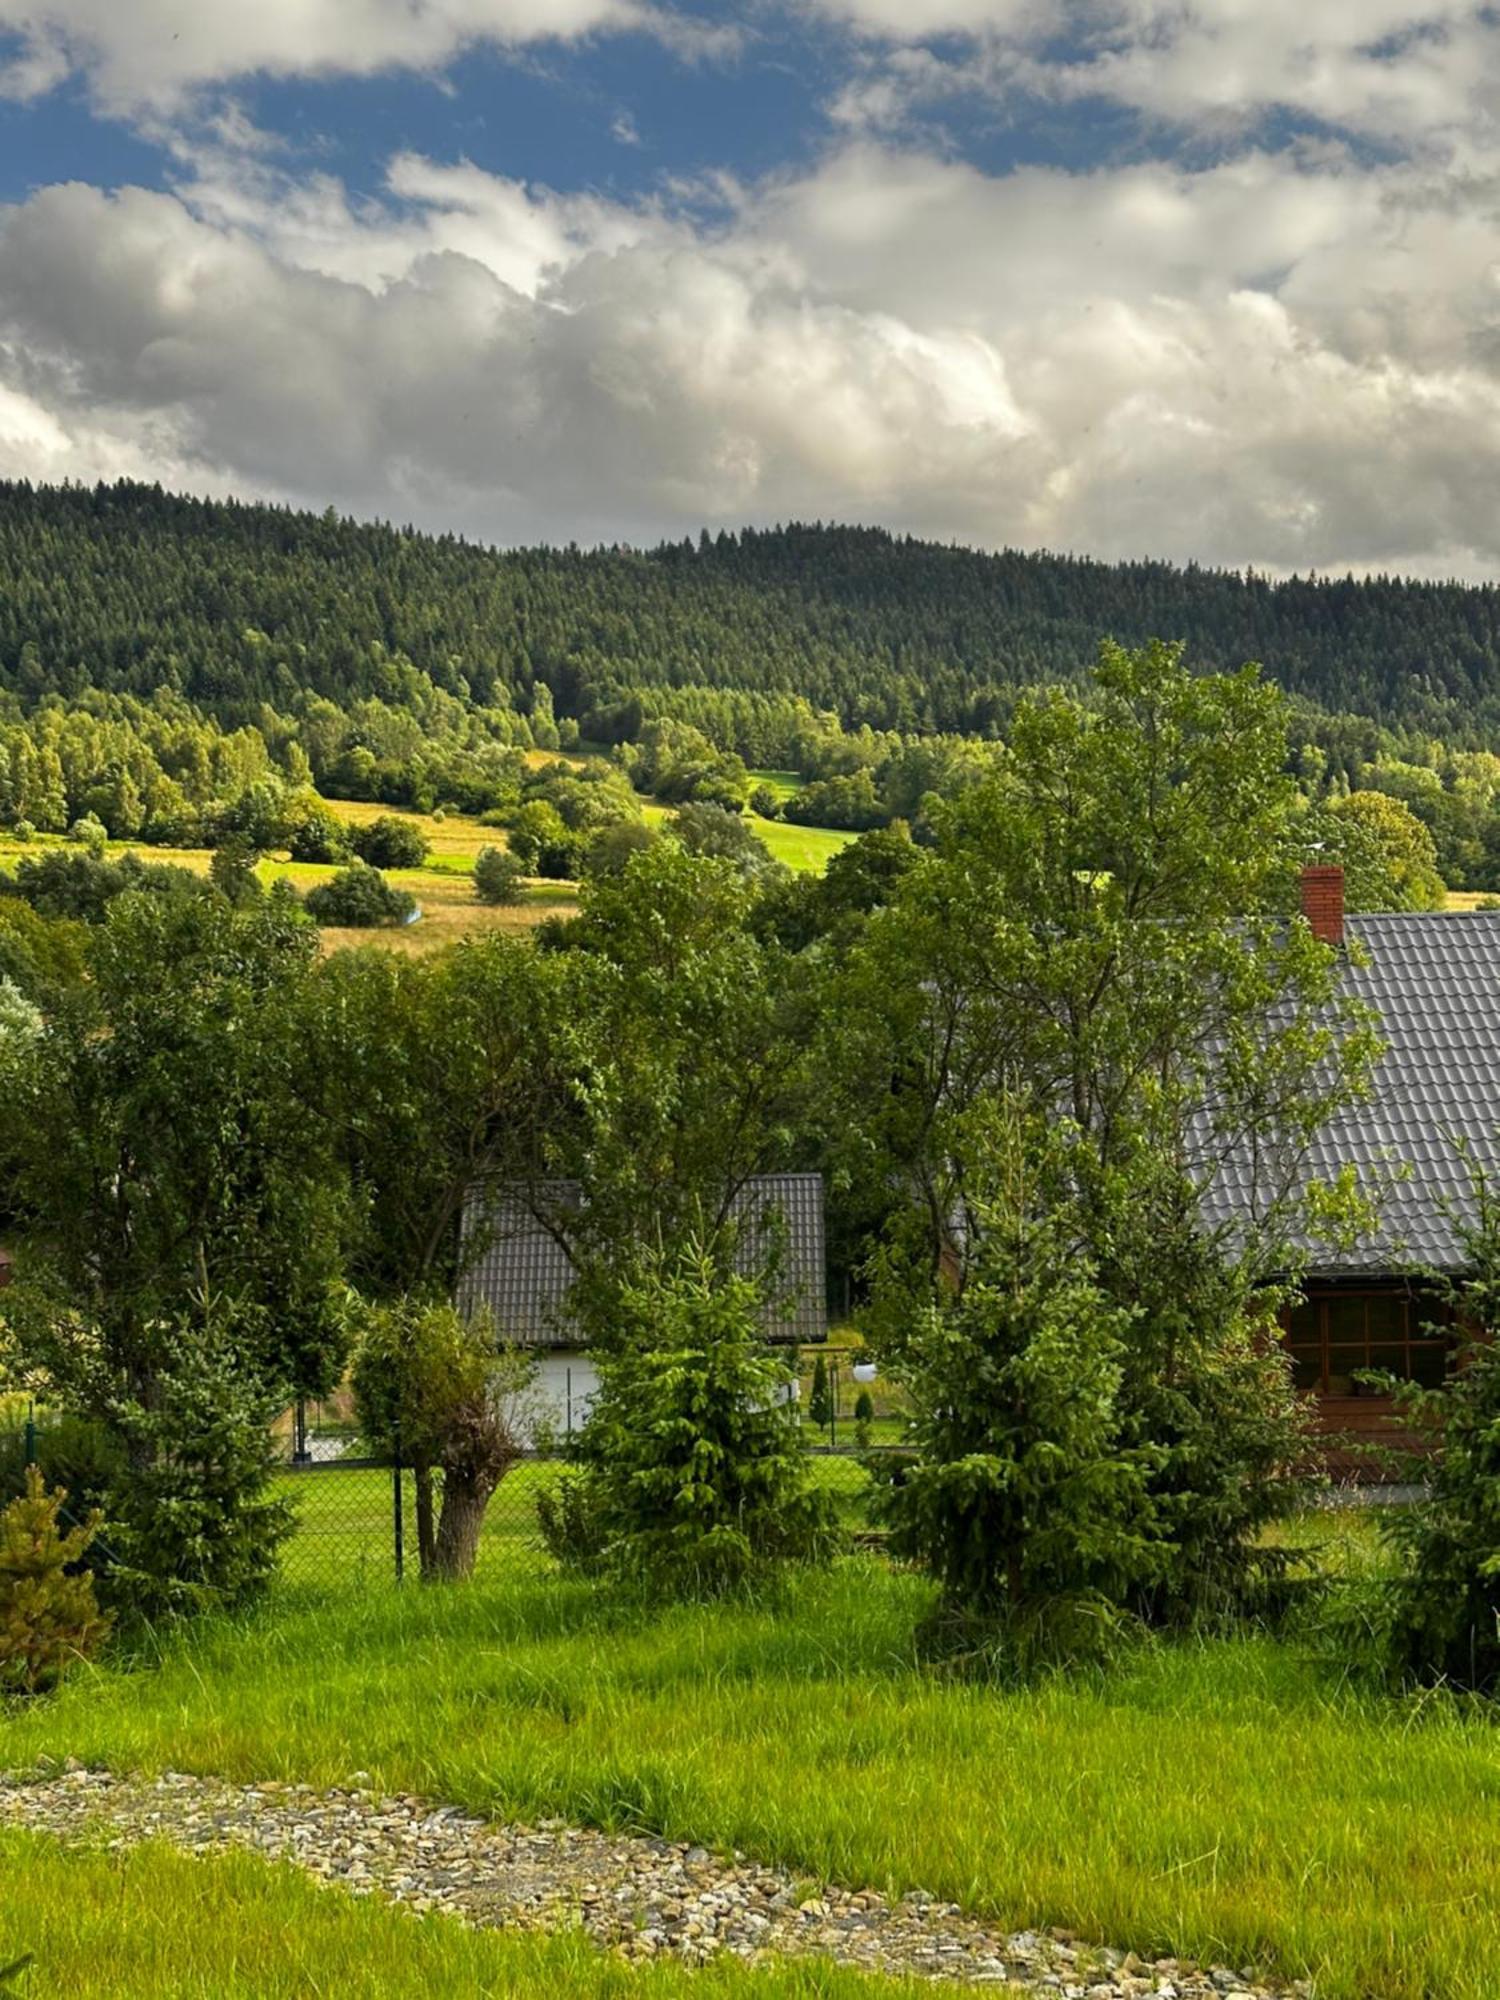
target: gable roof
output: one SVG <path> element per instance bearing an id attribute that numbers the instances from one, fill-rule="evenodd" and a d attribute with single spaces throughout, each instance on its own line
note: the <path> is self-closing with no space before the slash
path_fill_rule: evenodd
<path id="1" fill-rule="evenodd" d="M 1406 1271 L 1416 1265 L 1457 1270 L 1465 1259 L 1450 1213 L 1471 1207 L 1468 1171 L 1455 1142 L 1467 1144 L 1479 1164 L 1500 1165 L 1500 912 L 1357 915 L 1345 919 L 1345 934 L 1358 942 L 1367 963 L 1345 965 L 1344 991 L 1373 1008 L 1386 1052 L 1375 1067 L 1368 1099 L 1339 1113 L 1317 1136 L 1308 1159 L 1308 1179 L 1329 1180 L 1352 1164 L 1381 1208 L 1378 1225 L 1367 1239 L 1345 1250 L 1313 1249 L 1310 1276 L 1351 1277 Z M 1238 1158 L 1225 1164 L 1204 1201 L 1205 1217 L 1211 1224 L 1232 1223 L 1255 1208 L 1253 1164 Z"/>
<path id="2" fill-rule="evenodd" d="M 583 1206 L 582 1190 L 576 1182 L 552 1181 L 534 1188 L 500 1185 L 479 1191 L 464 1208 L 463 1239 L 470 1244 L 481 1230 L 485 1239 L 478 1255 L 465 1260 L 455 1302 L 466 1315 L 487 1308 L 504 1340 L 518 1345 L 577 1346 L 580 1335 L 568 1312 L 567 1297 L 577 1274 L 565 1245 L 541 1218 Z M 777 1275 L 787 1296 L 767 1313 L 765 1332 L 770 1340 L 817 1344 L 827 1338 L 823 1185 L 817 1173 L 785 1173 L 751 1177 L 730 1202 L 730 1215 L 743 1226 L 735 1262 L 741 1271 L 754 1271 L 773 1244 L 782 1253 Z"/>

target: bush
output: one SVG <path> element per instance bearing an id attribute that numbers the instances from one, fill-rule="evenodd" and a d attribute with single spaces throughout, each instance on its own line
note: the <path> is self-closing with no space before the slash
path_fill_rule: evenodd
<path id="1" fill-rule="evenodd" d="M 819 1352 L 815 1360 L 807 1412 L 809 1421 L 819 1429 L 827 1428 L 833 1419 L 834 1412 L 827 1366 L 824 1356 Z"/>
<path id="2" fill-rule="evenodd" d="M 309 891 L 304 902 L 308 912 L 320 926 L 369 928 L 406 923 L 416 910 L 415 900 L 407 892 L 389 887 L 380 871 L 361 860 L 338 872 L 330 880 Z"/>
<path id="3" fill-rule="evenodd" d="M 751 791 L 749 797 L 749 805 L 754 814 L 772 821 L 781 817 L 782 805 L 777 793 L 766 783 L 758 783 Z"/>
<path id="4" fill-rule="evenodd" d="M 592 1489 L 586 1477 L 573 1470 L 564 1472 L 553 1487 L 541 1489 L 537 1501 L 538 1524 L 546 1550 L 560 1565 L 582 1575 L 596 1575 L 604 1568 L 607 1545 L 602 1510 L 592 1503 Z"/>
<path id="5" fill-rule="evenodd" d="M 474 865 L 475 892 L 479 901 L 490 905 L 513 905 L 524 900 L 523 869 L 516 857 L 501 848 L 487 846 L 480 850 Z"/>
<path id="6" fill-rule="evenodd" d="M 62 1487 L 70 1494 L 73 1511 L 80 1515 L 104 1508 L 124 1464 L 120 1447 L 101 1423 L 82 1417 L 68 1415 L 37 1424 L 34 1434 L 36 1462 L 48 1487 Z M 25 1492 L 27 1479 L 24 1432 L 0 1433 L 0 1503 L 9 1502 Z"/>
<path id="7" fill-rule="evenodd" d="M 66 1495 L 62 1488 L 49 1493 L 38 1467 L 27 1468 L 25 1490 L 0 1513 L 0 1692 L 33 1695 L 54 1685 L 74 1662 L 90 1657 L 107 1635 L 108 1622 L 98 1609 L 91 1575 L 79 1567 L 97 1532 L 98 1516 L 92 1514 L 83 1525 L 65 1530 L 59 1518 Z"/>
<path id="8" fill-rule="evenodd" d="M 73 821 L 68 830 L 67 837 L 70 842 L 84 846 L 94 853 L 101 853 L 108 841 L 108 832 L 102 822 L 92 814 L 87 814 Z"/>
<path id="9" fill-rule="evenodd" d="M 856 1397 L 853 1409 L 853 1418 L 856 1423 L 868 1425 L 874 1421 L 875 1413 L 873 1399 L 867 1389 L 861 1389 Z"/>
<path id="10" fill-rule="evenodd" d="M 352 853 L 348 830 L 333 814 L 320 808 L 310 810 L 292 828 L 289 840 L 289 853 L 293 861 L 312 864 L 339 864 L 347 861 Z"/>
<path id="11" fill-rule="evenodd" d="M 762 1340 L 760 1288 L 744 1277 L 722 1275 L 702 1248 L 691 1245 L 677 1257 L 663 1257 L 643 1276 L 621 1289 L 615 1342 L 597 1350 L 599 1385 L 579 1447 L 583 1475 L 551 1514 L 558 1553 L 658 1595 L 707 1596 L 753 1582 L 784 1560 L 826 1560 L 838 1541 L 831 1498 L 811 1486 L 791 1389 L 792 1368 Z"/>
<path id="12" fill-rule="evenodd" d="M 17 843 L 29 843 L 35 836 L 36 828 L 30 820 L 23 818 L 17 820 L 11 828 L 11 836 Z"/>
<path id="13" fill-rule="evenodd" d="M 379 869 L 421 867 L 429 852 L 429 842 L 419 827 L 411 821 L 392 815 L 382 815 L 366 825 L 353 829 L 350 842 L 357 857 Z"/>

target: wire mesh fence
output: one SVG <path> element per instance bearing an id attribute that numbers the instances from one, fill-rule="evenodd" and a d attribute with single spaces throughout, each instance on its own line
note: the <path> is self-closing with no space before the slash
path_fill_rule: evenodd
<path id="1" fill-rule="evenodd" d="M 335 1596 L 398 1583 L 420 1575 L 417 1478 L 411 1467 L 371 1454 L 352 1427 L 321 1428 L 293 1419 L 273 1433 L 273 1491 L 287 1506 L 292 1525 L 279 1553 L 279 1575 L 286 1584 Z M 0 1403 L 0 1505 L 24 1489 L 26 1465 L 39 1464 L 49 1486 L 68 1489 L 61 1516 L 70 1526 L 85 1519 L 102 1492 L 104 1472 L 88 1425 Z M 485 1513 L 474 1574 L 481 1580 L 542 1577 L 556 1570 L 542 1533 L 538 1502 L 568 1474 L 569 1456 L 561 1451 L 527 1454 L 516 1461 L 496 1489 Z M 865 1454 L 808 1427 L 809 1477 L 833 1495 L 839 1519 L 856 1536 L 867 1530 L 870 1472 Z M 441 1474 L 431 1476 L 434 1510 L 441 1509 Z M 100 1554 L 109 1559 L 107 1522 L 98 1544 Z"/>

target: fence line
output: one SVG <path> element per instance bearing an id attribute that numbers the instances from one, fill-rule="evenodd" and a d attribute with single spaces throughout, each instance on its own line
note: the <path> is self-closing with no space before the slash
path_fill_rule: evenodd
<path id="1" fill-rule="evenodd" d="M 281 1580 L 299 1587 L 337 1592 L 398 1583 L 418 1573 L 416 1473 L 393 1454 L 373 1454 L 351 1430 L 322 1434 L 295 1424 L 290 1432 L 273 1435 L 273 1491 L 290 1509 L 294 1525 L 280 1551 Z M 537 1501 L 564 1476 L 572 1458 L 566 1448 L 522 1453 L 497 1488 L 488 1507 L 475 1574 L 482 1578 L 544 1576 L 555 1569 L 541 1533 Z M 29 1412 L 19 1424 L 0 1423 L 0 1505 L 22 1487 L 25 1465 L 40 1463 L 49 1487 L 60 1484 L 70 1491 L 61 1513 L 71 1526 L 86 1520 L 98 1496 L 100 1467 L 85 1464 L 88 1428 Z M 869 1482 L 864 1453 L 842 1442 L 830 1445 L 810 1430 L 806 1445 L 810 1473 L 834 1494 L 841 1516 L 856 1531 L 866 1526 L 864 1501 Z M 432 1474 L 434 1511 L 441 1507 L 441 1474 Z M 115 1558 L 104 1534 L 95 1545 L 106 1562 Z"/>

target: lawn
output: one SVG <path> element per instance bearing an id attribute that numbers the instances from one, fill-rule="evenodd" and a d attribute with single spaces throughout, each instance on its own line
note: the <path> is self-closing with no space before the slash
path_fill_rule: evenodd
<path id="1" fill-rule="evenodd" d="M 804 1872 L 901 1890 L 919 1886 L 1012 1923 L 1064 1923 L 1088 1938 L 1316 1977 L 1319 2000 L 1488 2000 L 1500 1989 L 1500 1741 L 1486 1712 L 1440 1698 L 1408 1703 L 1362 1694 L 1297 1646 L 1265 1636 L 1144 1648 L 1109 1677 L 1057 1680 L 1023 1690 L 949 1682 L 917 1663 L 913 1633 L 931 1598 L 921 1580 L 858 1557 L 760 1607 L 681 1608 L 651 1615 L 596 1588 L 498 1566 L 466 1589 L 372 1588 L 328 1594 L 290 1587 L 259 1617 L 178 1634 L 151 1664 L 89 1671 L 52 1699 L 0 1720 L 0 1768 L 24 1766 L 41 1753 L 113 1766 L 336 1784 L 364 1769 L 377 1784 L 525 1820 L 553 1815 L 743 1849 Z M 244 1897 L 286 1895 L 243 1876 L 225 1926 L 232 1933 Z M 246 1961 L 282 1945 L 246 1940 Z M 269 1973 L 260 1990 L 291 1990 Z"/>

